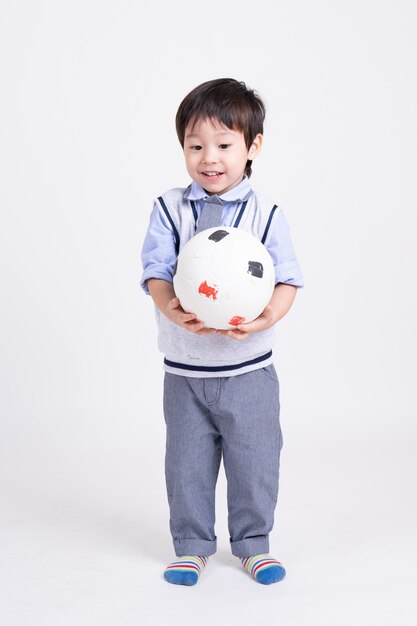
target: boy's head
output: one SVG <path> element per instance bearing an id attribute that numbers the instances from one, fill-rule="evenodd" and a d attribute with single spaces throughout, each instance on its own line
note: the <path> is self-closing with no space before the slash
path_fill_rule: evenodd
<path id="1" fill-rule="evenodd" d="M 206 82 L 198 86 L 189 93 L 180 104 L 176 117 L 176 128 L 178 137 L 184 152 L 187 169 L 193 179 L 200 183 L 210 193 L 223 193 L 240 182 L 245 174 L 250 177 L 252 161 L 261 150 L 265 105 L 256 93 L 246 87 L 245 83 L 228 78 L 224 78 Z"/>

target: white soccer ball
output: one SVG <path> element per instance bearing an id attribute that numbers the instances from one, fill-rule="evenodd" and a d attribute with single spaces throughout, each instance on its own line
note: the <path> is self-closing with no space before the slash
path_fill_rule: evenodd
<path id="1" fill-rule="evenodd" d="M 270 300 L 275 286 L 275 274 L 272 258 L 264 245 L 253 234 L 237 228 L 219 226 L 202 231 L 190 239 L 184 246 L 179 254 L 174 272 L 173 284 L 175 293 L 185 311 L 193 313 L 208 327 L 219 329 L 232 329 L 239 324 L 252 321 L 260 315 Z"/>

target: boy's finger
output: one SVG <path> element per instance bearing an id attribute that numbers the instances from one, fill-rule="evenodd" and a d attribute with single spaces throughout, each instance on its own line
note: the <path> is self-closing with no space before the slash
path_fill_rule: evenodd
<path id="1" fill-rule="evenodd" d="M 238 330 L 229 330 L 231 331 L 226 331 L 227 336 L 236 340 L 241 341 L 247 338 L 248 337 L 248 333 L 242 332 Z"/>
<path id="2" fill-rule="evenodd" d="M 245 324 L 241 324 L 237 326 L 236 325 L 236 330 L 237 330 L 241 333 L 247 334 L 247 333 L 251 332 L 256 325 L 255 320 L 252 322 L 250 322 Z"/>
<path id="3" fill-rule="evenodd" d="M 184 313 L 183 315 L 184 321 L 187 321 L 196 320 L 196 315 L 192 313 Z"/>
<path id="4" fill-rule="evenodd" d="M 169 301 L 169 306 L 173 307 L 171 308 L 176 308 L 180 305 L 180 301 L 179 301 L 178 297 L 175 297 Z"/>
<path id="5" fill-rule="evenodd" d="M 197 333 L 203 330 L 204 330 L 204 323 L 200 322 L 199 322 L 194 325 L 195 324 L 186 324 L 186 328 L 187 328 L 192 331 L 192 332 Z"/>
<path id="6" fill-rule="evenodd" d="M 192 316 L 187 320 L 184 320 L 184 324 L 188 327 L 192 327 L 199 326 L 204 327 L 204 323 L 197 319 L 195 315 L 193 314 L 187 314 Z"/>
<path id="7" fill-rule="evenodd" d="M 202 327 L 204 328 L 200 331 L 200 334 L 211 334 L 219 332 L 216 329 L 208 327 Z"/>

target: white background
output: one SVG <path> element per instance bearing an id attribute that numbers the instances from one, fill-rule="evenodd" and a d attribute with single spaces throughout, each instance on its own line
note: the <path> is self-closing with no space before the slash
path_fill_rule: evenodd
<path id="1" fill-rule="evenodd" d="M 0 6 L 1 402 L 0 586 L 2 623 L 14 625 L 145 626 L 188 622 L 338 626 L 415 623 L 416 553 L 416 182 L 416 7 L 411 0 L 290 1 L 156 2 L 74 0 L 70 1 L 2 1 Z M 280 493 L 270 551 L 288 567 L 285 581 L 265 588 L 250 579 L 229 551 L 224 474 L 219 477 L 217 524 L 219 548 L 196 588 L 172 587 L 161 578 L 164 567 L 173 557 L 164 482 L 164 427 L 161 398 L 162 369 L 151 302 L 140 290 L 140 251 L 154 197 L 171 187 L 189 184 L 174 126 L 175 111 L 185 94 L 202 81 L 227 76 L 243 80 L 260 93 L 267 105 L 264 149 L 254 166 L 253 186 L 284 206 L 306 284 L 278 329 L 275 361 L 280 379 L 284 438 Z"/>

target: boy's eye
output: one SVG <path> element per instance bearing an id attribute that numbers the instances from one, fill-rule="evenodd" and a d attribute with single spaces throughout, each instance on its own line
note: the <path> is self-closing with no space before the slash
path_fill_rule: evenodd
<path id="1" fill-rule="evenodd" d="M 231 144 L 220 144 L 220 148 L 223 149 L 227 149 Z"/>
<path id="2" fill-rule="evenodd" d="M 201 150 L 202 148 L 202 146 L 198 145 L 194 145 L 196 146 L 191 146 L 191 149 L 194 150 Z"/>

